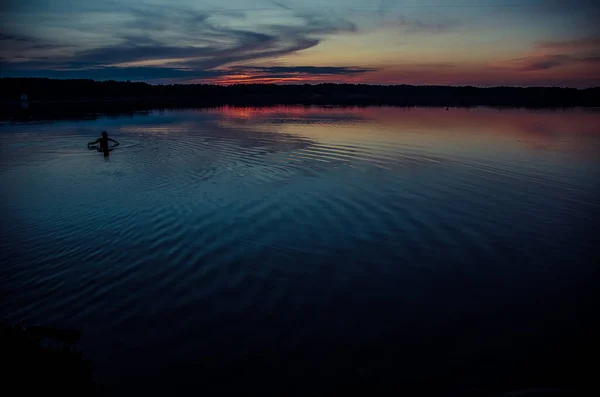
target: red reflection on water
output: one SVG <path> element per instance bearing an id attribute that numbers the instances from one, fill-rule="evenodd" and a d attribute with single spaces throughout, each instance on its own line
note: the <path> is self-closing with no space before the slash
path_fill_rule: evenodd
<path id="1" fill-rule="evenodd" d="M 399 134 L 423 134 L 429 138 L 434 137 L 442 143 L 464 138 L 468 135 L 482 143 L 493 144 L 499 140 L 509 139 L 532 149 L 565 148 L 569 146 L 573 149 L 589 152 L 600 152 L 597 134 L 600 134 L 600 111 L 578 109 L 572 110 L 537 110 L 505 108 L 439 108 L 359 107 L 317 107 L 287 106 L 261 107 L 240 107 L 226 106 L 215 110 L 230 120 L 252 120 L 258 125 L 265 119 L 301 119 L 309 117 L 317 118 L 322 117 L 324 122 L 328 122 L 335 126 L 336 121 L 364 122 L 382 127 L 382 133 L 392 139 Z M 327 135 L 327 128 L 323 128 L 322 134 Z M 371 126 L 364 130 L 367 135 Z"/>
<path id="2" fill-rule="evenodd" d="M 297 117 L 301 117 L 309 115 L 322 115 L 337 114 L 341 115 L 348 114 L 364 114 L 375 108 L 355 107 L 312 106 L 276 106 L 254 107 L 232 106 L 227 105 L 217 108 L 215 111 L 225 116 L 232 117 L 237 117 L 246 119 L 251 118 L 258 118 L 272 116 L 277 116 L 289 118 Z"/>

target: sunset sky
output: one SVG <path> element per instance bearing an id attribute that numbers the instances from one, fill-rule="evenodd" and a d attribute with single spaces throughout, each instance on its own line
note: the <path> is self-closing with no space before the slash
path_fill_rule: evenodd
<path id="1" fill-rule="evenodd" d="M 144 81 L 151 83 L 232 83 L 261 82 L 296 83 L 340 82 L 382 84 L 437 84 L 491 86 L 501 85 L 590 87 L 600 85 L 600 0 L 376 0 L 372 2 L 353 0 L 199 0 L 51 0 L 0 0 L 0 77 L 21 77 L 87 78 Z"/>

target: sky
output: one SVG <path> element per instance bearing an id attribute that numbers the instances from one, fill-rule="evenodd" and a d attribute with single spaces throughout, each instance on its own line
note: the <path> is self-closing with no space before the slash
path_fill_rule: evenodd
<path id="1" fill-rule="evenodd" d="M 600 86 L 600 10 L 600 0 L 374 0 L 370 2 L 355 0 L 194 0 L 0 0 L 0 77 L 40 77 L 143 81 L 154 84 L 189 83 L 342 83 L 501 86 L 562 86 L 582 88 Z"/>

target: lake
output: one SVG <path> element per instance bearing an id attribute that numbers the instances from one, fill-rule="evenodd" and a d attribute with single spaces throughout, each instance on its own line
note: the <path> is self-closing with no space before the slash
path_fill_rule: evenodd
<path id="1" fill-rule="evenodd" d="M 96 379 L 118 393 L 251 390 L 274 390 L 283 395 L 344 390 L 362 386 L 447 391 L 505 392 L 518 389 L 579 387 L 587 381 L 584 359 L 598 329 L 593 327 L 599 245 L 600 111 L 469 108 L 321 108 L 299 107 L 243 108 L 225 107 L 220 109 L 156 111 L 93 119 L 44 122 L 4 122 L 0 124 L 1 237 L 0 241 L 1 321 L 80 329 L 84 335 L 79 346 L 93 362 Z M 122 144 L 107 156 L 85 147 L 104 130 Z"/>

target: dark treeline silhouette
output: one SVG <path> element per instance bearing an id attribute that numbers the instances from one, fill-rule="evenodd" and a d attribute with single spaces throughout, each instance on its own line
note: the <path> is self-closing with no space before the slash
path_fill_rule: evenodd
<path id="1" fill-rule="evenodd" d="M 153 85 L 141 82 L 78 80 L 65 80 L 38 78 L 0 78 L 0 100 L 3 104 L 2 116 L 9 115 L 22 108 L 21 95 L 27 94 L 29 111 L 58 110 L 87 110 L 92 112 L 116 110 L 141 110 L 155 108 L 199 107 L 227 105 L 267 105 L 290 104 L 313 105 L 342 105 L 451 106 L 490 106 L 547 107 L 600 106 L 600 87 L 584 89 L 549 87 L 501 87 L 485 88 L 462 86 L 369 85 L 361 84 L 324 84 L 308 85 L 245 84 L 225 86 L 202 84 Z"/>

